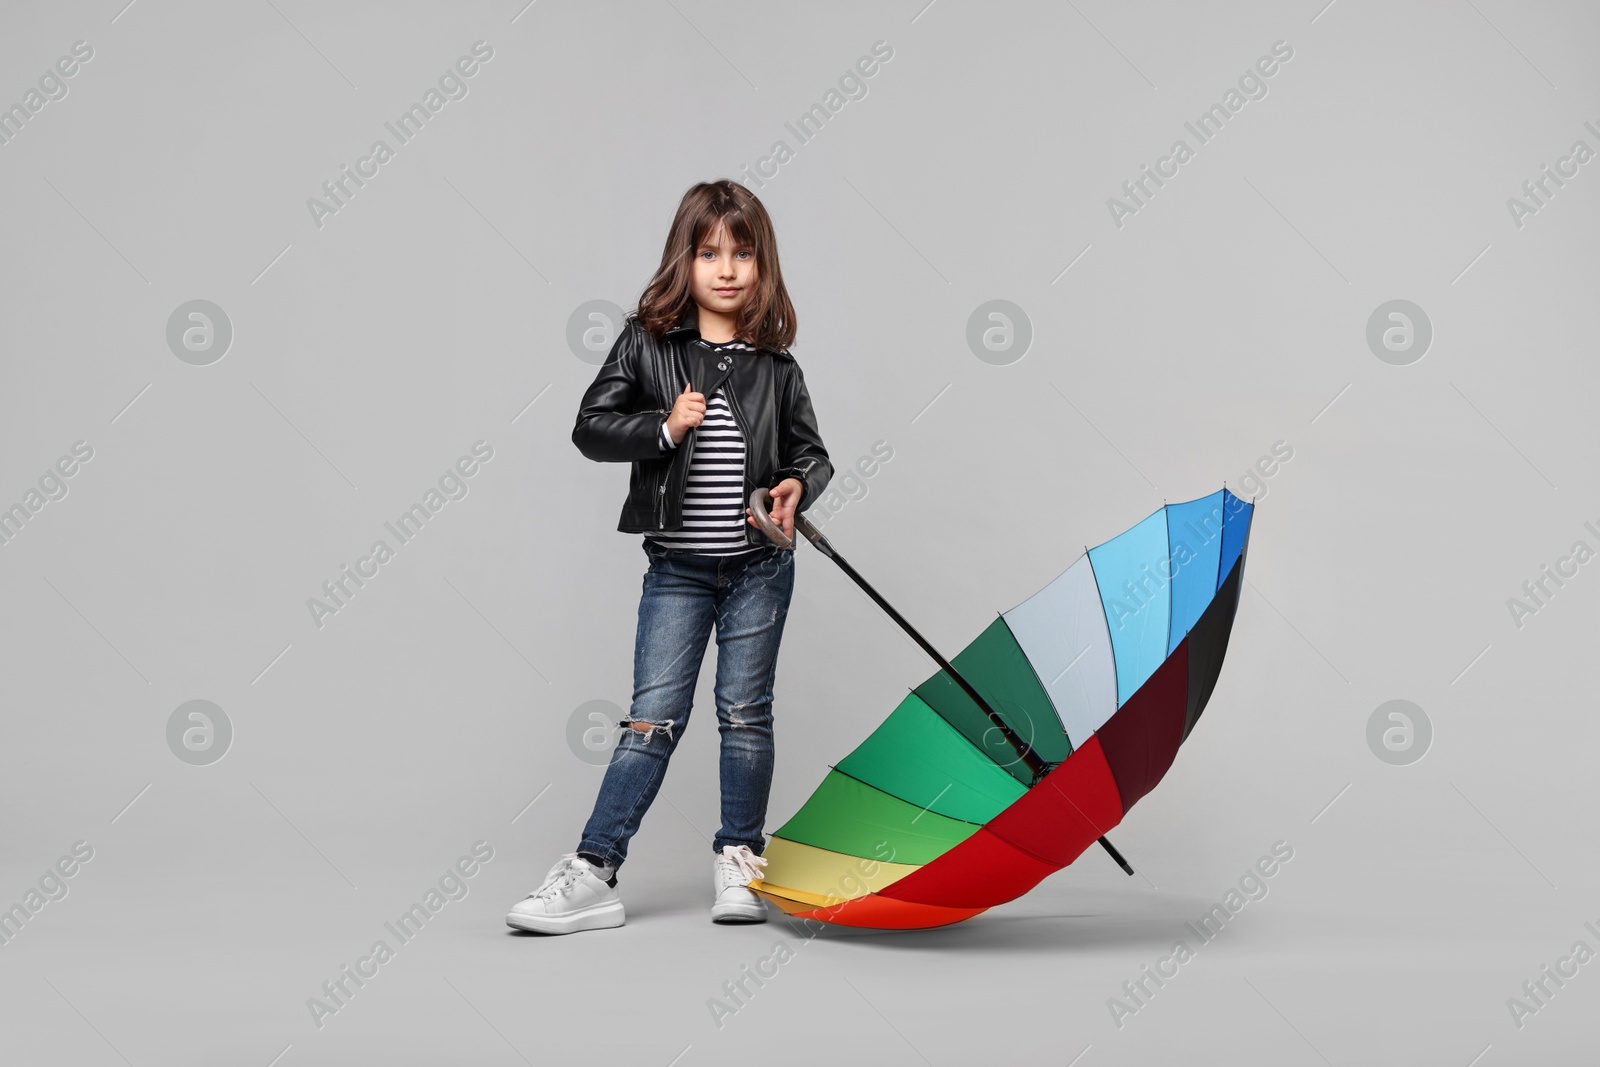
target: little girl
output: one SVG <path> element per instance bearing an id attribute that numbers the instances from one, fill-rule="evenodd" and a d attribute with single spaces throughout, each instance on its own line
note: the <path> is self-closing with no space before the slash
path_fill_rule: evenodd
<path id="1" fill-rule="evenodd" d="M 659 790 L 668 762 L 687 724 L 702 659 L 714 624 L 718 651 L 715 699 L 720 735 L 721 828 L 713 843 L 713 922 L 765 922 L 765 905 L 746 885 L 765 863 L 763 829 L 773 769 L 772 703 L 777 654 L 794 582 L 794 552 L 780 549 L 759 531 L 746 503 L 757 486 L 770 490 L 773 521 L 792 538 L 794 517 L 817 500 L 833 474 L 799 366 L 788 351 L 796 332 L 795 313 L 782 279 L 772 222 L 760 201 L 739 183 L 725 180 L 692 186 L 679 204 L 658 268 L 582 401 L 572 437 L 582 454 L 596 461 L 632 462 L 632 475 L 618 530 L 642 534 L 648 564 L 638 613 L 632 705 L 576 851 L 563 855 L 536 890 L 509 911 L 509 926 L 546 934 L 622 926 L 625 912 L 614 886 L 629 842 Z"/>

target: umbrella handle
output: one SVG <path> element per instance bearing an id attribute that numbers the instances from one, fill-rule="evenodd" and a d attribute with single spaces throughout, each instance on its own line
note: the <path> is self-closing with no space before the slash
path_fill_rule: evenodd
<path id="1" fill-rule="evenodd" d="M 765 487 L 757 487 L 750 495 L 748 503 L 756 524 L 780 549 L 791 550 L 795 547 L 795 541 L 786 535 L 782 529 L 772 521 L 768 512 L 769 492 Z M 797 513 L 794 517 L 794 528 L 820 549 L 826 544 L 826 538 L 802 515 Z"/>

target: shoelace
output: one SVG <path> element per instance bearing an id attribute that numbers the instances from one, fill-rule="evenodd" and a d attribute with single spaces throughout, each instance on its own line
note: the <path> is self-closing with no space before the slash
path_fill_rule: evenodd
<path id="1" fill-rule="evenodd" d="M 552 898 L 558 894 L 564 894 L 574 885 L 580 876 L 580 872 L 575 855 L 565 857 L 547 876 L 545 880 L 529 897 Z"/>
<path id="2" fill-rule="evenodd" d="M 765 857 L 754 854 L 747 845 L 724 845 L 721 857 L 732 864 L 732 868 L 722 867 L 724 881 L 729 884 L 747 884 L 762 874 L 761 868 L 769 862 Z M 728 881 L 735 876 L 736 871 L 739 882 Z"/>

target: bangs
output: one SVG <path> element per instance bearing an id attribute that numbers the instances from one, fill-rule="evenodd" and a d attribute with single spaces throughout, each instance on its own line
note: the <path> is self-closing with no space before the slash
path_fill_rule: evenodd
<path id="1" fill-rule="evenodd" d="M 706 213 L 696 220 L 693 233 L 691 254 L 705 244 L 721 223 L 726 225 L 729 235 L 738 246 L 748 247 L 759 253 L 760 249 L 754 230 L 744 212 L 736 208 L 724 216 L 715 215 L 708 204 Z"/>

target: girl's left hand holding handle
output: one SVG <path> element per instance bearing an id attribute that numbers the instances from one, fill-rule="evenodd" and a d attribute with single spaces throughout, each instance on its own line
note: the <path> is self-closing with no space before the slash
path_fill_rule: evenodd
<path id="1" fill-rule="evenodd" d="M 770 517 L 772 522 L 782 528 L 786 536 L 792 540 L 794 536 L 793 523 L 795 514 L 804 492 L 804 484 L 795 478 L 785 478 L 770 490 L 770 498 L 774 504 Z M 752 525 L 757 525 L 751 510 L 746 507 L 747 522 Z"/>

